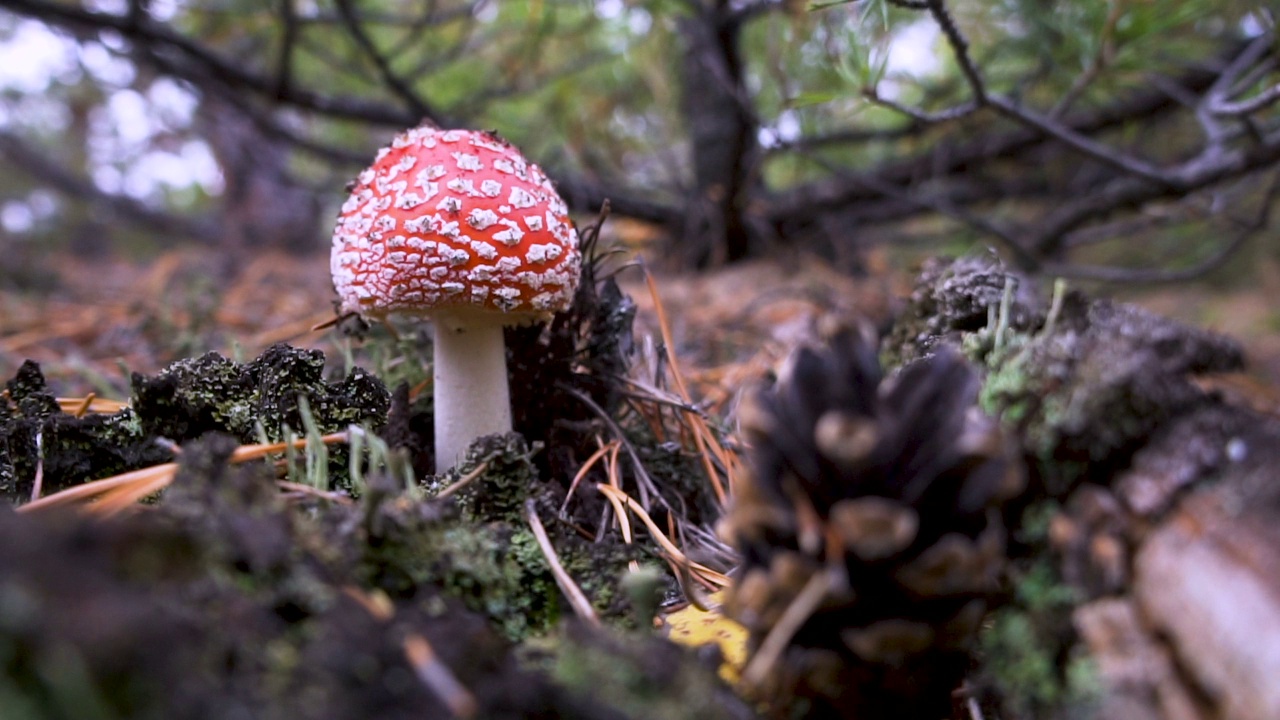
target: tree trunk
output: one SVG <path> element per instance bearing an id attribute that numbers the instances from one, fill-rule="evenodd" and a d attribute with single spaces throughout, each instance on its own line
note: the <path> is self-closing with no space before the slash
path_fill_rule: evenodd
<path id="1" fill-rule="evenodd" d="M 682 110 L 690 137 L 693 180 L 683 231 L 680 235 L 684 255 L 699 267 L 722 264 L 743 259 L 751 252 L 751 237 L 744 216 L 751 169 L 757 148 L 756 134 L 757 126 L 743 81 L 743 68 L 739 45 L 741 20 L 722 3 L 681 20 L 680 27 L 685 43 L 682 70 L 683 95 Z"/>

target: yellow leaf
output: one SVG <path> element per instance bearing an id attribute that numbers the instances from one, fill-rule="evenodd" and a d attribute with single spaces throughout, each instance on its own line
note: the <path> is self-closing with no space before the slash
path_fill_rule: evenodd
<path id="1" fill-rule="evenodd" d="M 729 684 L 736 684 L 742 666 L 746 659 L 748 634 L 745 628 L 716 611 L 705 612 L 690 604 L 685 609 L 666 615 L 663 619 L 669 639 L 676 643 L 690 647 L 697 647 L 708 644 L 715 644 L 720 648 L 724 661 L 719 670 L 720 676 Z M 708 598 L 718 606 L 723 594 L 718 592 Z"/>

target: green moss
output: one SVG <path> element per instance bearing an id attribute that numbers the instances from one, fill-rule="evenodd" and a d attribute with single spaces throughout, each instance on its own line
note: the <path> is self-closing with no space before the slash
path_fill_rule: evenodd
<path id="1" fill-rule="evenodd" d="M 542 555 L 536 551 L 536 543 L 528 531 L 515 531 L 504 538 L 468 527 L 458 526 L 443 533 L 442 540 L 447 544 L 449 561 L 438 579 L 448 592 L 463 600 L 469 608 L 484 613 L 510 639 L 518 641 L 531 635 L 545 633 L 560 616 L 559 592 Z M 532 544 L 536 552 L 527 551 Z"/>
<path id="2" fill-rule="evenodd" d="M 1021 427 L 1029 421 L 1035 408 L 1035 398 L 1038 388 L 1033 386 L 1033 378 L 1022 365 L 1015 361 L 1004 361 L 994 359 L 979 395 L 979 404 L 985 412 L 999 418 L 1009 427 Z"/>
<path id="3" fill-rule="evenodd" d="M 378 587 L 393 597 L 409 597 L 424 585 L 438 585 L 469 608 L 483 615 L 507 637 L 515 641 L 546 632 L 561 616 L 560 595 L 550 571 L 527 528 L 502 522 L 476 523 L 460 515 L 425 514 L 424 505 L 408 502 L 403 497 L 389 501 L 375 513 L 376 537 L 371 537 L 360 564 L 362 584 Z"/>
<path id="4" fill-rule="evenodd" d="M 1057 704 L 1062 692 L 1062 683 L 1057 673 L 1053 649 L 1045 646 L 1035 629 L 1031 620 L 1024 612 L 1002 611 L 996 614 L 982 640 L 982 650 L 986 657 L 984 667 L 995 679 L 1007 702 L 1020 714 L 1037 717 L 1046 709 Z"/>
<path id="5" fill-rule="evenodd" d="M 1051 520 L 1060 510 L 1060 504 L 1056 501 L 1051 499 L 1039 502 L 1029 507 L 1023 511 L 1020 521 L 1016 525 L 1016 539 L 1023 544 L 1043 547 L 1047 540 Z"/>
<path id="6" fill-rule="evenodd" d="M 1048 560 L 1035 562 L 1024 575 L 1020 577 L 1016 586 L 1016 594 L 1019 604 L 1032 613 L 1043 614 L 1067 611 L 1082 599 L 1077 589 L 1063 583 Z"/>
<path id="7" fill-rule="evenodd" d="M 1061 582 L 1047 558 L 1034 562 L 1019 579 L 1015 588 L 1015 603 L 994 613 L 980 640 L 981 654 L 980 677 L 996 687 L 1010 717 L 1049 717 L 1068 706 L 1074 712 L 1087 707 L 1098 691 L 1096 668 L 1088 659 L 1066 657 L 1072 637 L 1071 613 L 1080 600 L 1079 591 Z M 1037 533 L 1035 525 L 1045 514 L 1041 511 L 1028 511 L 1026 533 Z"/>
<path id="8" fill-rule="evenodd" d="M 552 577 L 543 554 L 527 525 L 526 504 L 532 499 L 544 522 L 555 514 L 562 489 L 540 481 L 533 458 L 540 448 L 528 448 L 519 434 L 483 437 L 471 445 L 464 463 L 427 482 L 428 495 L 462 484 L 450 497 L 460 512 L 441 542 L 429 541 L 429 547 L 415 551 L 415 557 L 433 557 L 434 563 L 420 564 L 416 580 L 442 580 L 450 591 L 464 599 L 470 608 L 483 612 L 501 626 L 505 636 L 516 640 L 545 632 L 562 616 L 561 594 Z M 613 537 L 590 543 L 558 523 L 546 523 L 561 564 L 604 619 L 625 625 L 631 621 L 625 600 L 616 593 L 619 580 L 627 571 L 627 564 L 644 553 L 639 547 L 625 545 Z"/>

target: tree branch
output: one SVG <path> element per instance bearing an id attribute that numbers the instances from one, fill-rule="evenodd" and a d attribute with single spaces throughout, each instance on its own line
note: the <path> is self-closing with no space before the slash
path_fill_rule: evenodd
<path id="1" fill-rule="evenodd" d="M 1232 239 L 1211 256 L 1191 267 L 1178 270 L 1118 268 L 1067 264 L 1049 264 L 1044 267 L 1045 274 L 1062 277 L 1110 282 L 1141 283 L 1148 284 L 1182 282 L 1199 278 L 1223 265 L 1254 236 L 1270 223 L 1272 209 L 1280 193 L 1280 172 L 1273 175 L 1269 188 L 1260 202 L 1258 215 L 1249 222 L 1236 222 L 1240 226 Z"/>
<path id="2" fill-rule="evenodd" d="M 190 218 L 155 210 L 132 198 L 103 191 L 91 182 L 53 161 L 45 153 L 30 146 L 20 136 L 0 128 L 0 155 L 8 159 L 11 163 L 65 196 L 83 201 L 107 215 L 123 222 L 145 228 L 161 236 L 172 238 L 184 237 L 207 244 L 215 243 L 220 237 L 220 229 L 212 218 Z"/>
<path id="3" fill-rule="evenodd" d="M 1050 137 L 1034 128 L 1023 127 L 1012 130 L 993 130 L 957 146 L 940 145 L 906 159 L 891 161 L 863 173 L 897 185 L 964 174 L 989 165 L 996 161 L 1016 159 L 1041 146 Z M 878 197 L 880 193 L 868 192 L 866 183 L 852 182 L 845 178 L 838 178 L 831 181 L 810 183 L 802 187 L 775 194 L 765 199 L 763 213 L 771 222 L 778 223 L 789 217 L 802 217 L 830 211 Z M 1133 95 L 1102 109 L 1077 113 L 1058 122 L 1081 135 L 1094 135 L 1131 122 L 1147 121 L 1182 107 L 1169 91 L 1153 82 L 1156 88 Z M 1186 93 L 1198 94 L 1212 85 L 1218 75 L 1202 69 L 1194 69 L 1168 83 Z"/>
<path id="4" fill-rule="evenodd" d="M 1207 158 L 1198 158 L 1171 172 L 1177 179 L 1176 184 L 1156 185 L 1137 178 L 1122 178 L 1114 181 L 1097 192 L 1064 204 L 1038 224 L 1040 230 L 1028 244 L 1045 257 L 1056 252 L 1062 239 L 1069 233 L 1094 218 L 1104 218 L 1121 209 L 1136 207 L 1157 200 L 1181 197 L 1189 193 L 1260 170 L 1280 161 L 1280 130 L 1266 137 L 1260 145 L 1219 153 Z"/>
<path id="5" fill-rule="evenodd" d="M 142 44 L 153 49 L 152 57 L 159 57 L 158 51 L 171 51 L 177 56 L 161 70 L 183 79 L 194 80 L 217 77 L 227 84 L 304 109 L 343 119 L 362 121 L 377 125 L 400 128 L 416 125 L 422 119 L 409 111 L 384 103 L 348 96 L 334 96 L 299 88 L 288 88 L 282 97 L 277 97 L 278 86 L 274 79 L 251 71 L 221 57 L 212 50 L 181 35 L 164 26 L 150 21 L 134 22 L 124 16 L 33 0 L 0 0 L 0 5 L 27 16 L 74 33 L 114 31 L 127 40 Z"/>
<path id="6" fill-rule="evenodd" d="M 364 28 L 361 20 L 356 15 L 350 0 L 337 0 L 336 5 L 347 30 L 353 39 L 373 64 L 384 85 L 400 98 L 412 113 L 420 118 L 430 120 L 440 127 L 455 127 L 454 121 L 443 117 L 439 111 L 433 108 L 402 78 L 391 69 L 389 58 L 381 54 Z"/>
<path id="7" fill-rule="evenodd" d="M 282 26 L 280 44 L 276 64 L 276 98 L 286 95 L 292 84 L 292 71 L 294 50 L 299 33 L 300 26 L 294 4 L 294 0 L 280 0 L 280 20 Z"/>

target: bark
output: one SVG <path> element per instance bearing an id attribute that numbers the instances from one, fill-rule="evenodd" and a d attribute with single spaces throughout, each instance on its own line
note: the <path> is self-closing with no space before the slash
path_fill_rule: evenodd
<path id="1" fill-rule="evenodd" d="M 749 172 L 757 151 L 756 131 L 757 125 L 743 79 L 743 67 L 739 44 L 740 18 L 723 6 L 703 9 L 680 22 L 680 29 L 686 43 L 682 61 L 683 113 L 688 130 L 694 183 L 684 218 L 683 245 L 695 265 L 721 264 L 746 258 L 751 252 L 751 239 L 745 216 L 748 192 L 751 188 Z"/>

